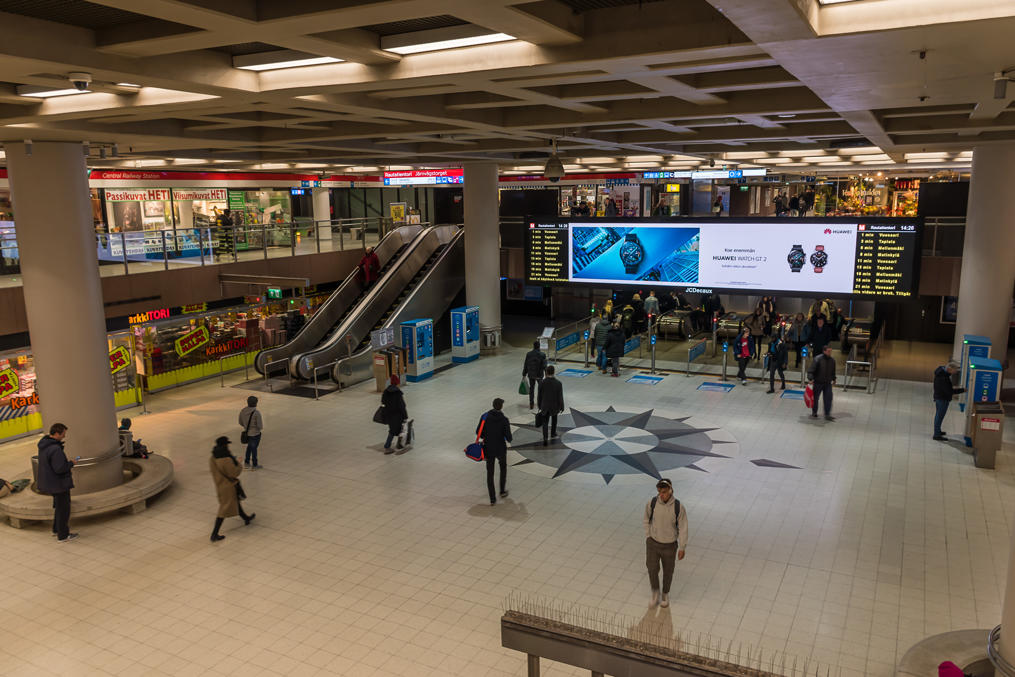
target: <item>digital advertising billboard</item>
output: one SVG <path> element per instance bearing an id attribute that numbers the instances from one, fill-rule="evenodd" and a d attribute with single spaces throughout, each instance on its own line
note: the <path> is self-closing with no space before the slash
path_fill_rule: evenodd
<path id="1" fill-rule="evenodd" d="M 919 241 L 922 228 L 919 219 L 805 218 L 781 219 L 687 219 L 661 220 L 631 219 L 557 219 L 528 219 L 526 234 L 526 281 L 531 284 L 583 284 L 621 287 L 626 285 L 685 288 L 732 293 L 814 294 L 902 300 L 916 294 L 920 256 Z"/>

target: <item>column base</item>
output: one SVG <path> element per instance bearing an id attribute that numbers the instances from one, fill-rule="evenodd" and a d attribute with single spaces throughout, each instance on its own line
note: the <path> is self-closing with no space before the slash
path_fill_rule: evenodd
<path id="1" fill-rule="evenodd" d="M 897 666 L 896 677 L 924 677 L 937 674 L 939 665 L 946 661 L 951 661 L 966 673 L 975 675 L 994 674 L 987 653 L 987 641 L 991 631 L 987 629 L 971 629 L 947 632 L 929 637 L 917 643 L 906 652 Z"/>

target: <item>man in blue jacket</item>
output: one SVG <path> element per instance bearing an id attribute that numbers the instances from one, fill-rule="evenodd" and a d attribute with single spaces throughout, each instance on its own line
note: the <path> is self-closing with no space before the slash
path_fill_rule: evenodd
<path id="1" fill-rule="evenodd" d="M 963 393 L 965 389 L 952 387 L 952 375 L 959 371 L 960 365 L 955 361 L 950 361 L 944 366 L 938 366 L 934 373 L 933 386 L 933 395 L 936 411 L 934 419 L 934 427 L 933 440 L 947 441 L 946 434 L 940 429 L 953 395 Z"/>
<path id="2" fill-rule="evenodd" d="M 39 493 L 52 495 L 54 510 L 53 532 L 61 543 L 78 538 L 78 533 L 69 533 L 70 499 L 70 491 L 74 486 L 72 476 L 73 461 L 68 460 L 64 451 L 64 440 L 66 436 L 67 426 L 61 423 L 54 423 L 51 427 L 48 435 L 43 437 L 38 444 L 38 471 L 36 485 Z"/>

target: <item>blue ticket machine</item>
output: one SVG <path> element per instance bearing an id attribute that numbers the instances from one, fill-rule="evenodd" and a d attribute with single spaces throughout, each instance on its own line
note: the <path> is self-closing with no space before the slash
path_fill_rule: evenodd
<path id="1" fill-rule="evenodd" d="M 452 361 L 456 363 L 464 363 L 478 359 L 480 350 L 479 306 L 463 306 L 451 310 L 452 340 Z"/>
<path id="2" fill-rule="evenodd" d="M 417 319 L 400 323 L 400 330 L 401 347 L 407 350 L 407 360 L 406 377 L 408 381 L 413 382 L 420 381 L 431 376 L 434 372 L 434 354 L 433 319 Z"/>
<path id="3" fill-rule="evenodd" d="M 969 389 L 967 393 L 970 406 L 966 408 L 965 442 L 967 446 L 972 446 L 972 429 L 975 424 L 972 403 L 997 402 L 1000 397 L 1003 369 L 1001 364 L 998 360 L 987 358 L 973 358 L 969 366 Z"/>
<path id="4" fill-rule="evenodd" d="M 990 358 L 991 341 L 988 337 L 972 335 L 963 335 L 962 351 L 960 361 L 960 387 L 965 388 L 967 392 L 960 394 L 959 399 L 960 411 L 965 411 L 966 405 L 970 400 L 969 395 L 971 381 L 970 376 L 970 363 L 978 359 Z"/>

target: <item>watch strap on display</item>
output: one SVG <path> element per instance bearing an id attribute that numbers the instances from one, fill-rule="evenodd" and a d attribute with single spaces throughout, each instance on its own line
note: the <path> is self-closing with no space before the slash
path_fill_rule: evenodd
<path id="1" fill-rule="evenodd" d="M 824 252 L 824 245 L 815 245 L 816 252 Z M 819 266 L 815 265 L 814 270 L 815 273 L 821 273 L 824 266 Z M 827 260 L 827 253 L 824 258 Z"/>

